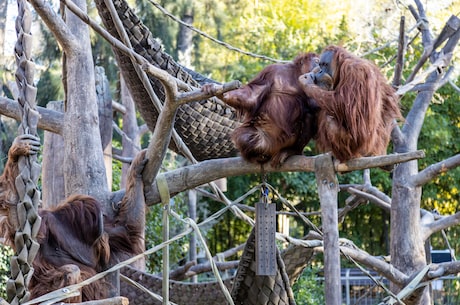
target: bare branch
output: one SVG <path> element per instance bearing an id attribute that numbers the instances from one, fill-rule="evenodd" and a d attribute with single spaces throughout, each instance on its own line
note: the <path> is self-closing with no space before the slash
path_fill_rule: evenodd
<path id="1" fill-rule="evenodd" d="M 424 48 L 427 49 L 432 43 L 432 34 L 429 28 L 429 24 L 424 7 L 420 0 L 414 0 L 414 3 L 415 1 L 417 7 L 417 11 L 416 12 L 412 5 L 409 5 L 409 9 L 418 23 L 418 28 L 419 30 L 422 34 Z"/>
<path id="2" fill-rule="evenodd" d="M 393 266 L 382 259 L 372 256 L 368 253 L 360 249 L 341 246 L 340 249 L 342 253 L 352 258 L 358 262 L 375 271 L 382 275 L 392 282 L 398 285 L 403 285 L 407 281 L 409 277 L 397 269 Z"/>
<path id="3" fill-rule="evenodd" d="M 402 95 L 412 90 L 419 84 L 425 81 L 425 80 L 432 72 L 436 72 L 441 71 L 448 65 L 452 57 L 452 53 L 448 53 L 441 56 L 427 69 L 423 73 L 419 75 L 415 78 L 408 78 L 408 83 L 400 87 L 395 94 Z M 435 85 L 432 90 L 435 91 L 437 87 Z"/>
<path id="4" fill-rule="evenodd" d="M 112 108 L 113 110 L 118 112 L 124 115 L 127 111 L 126 107 L 122 104 L 112 100 Z"/>
<path id="5" fill-rule="evenodd" d="M 460 87 L 458 87 L 451 79 L 448 81 L 449 83 L 454 89 L 455 90 L 460 94 Z"/>
<path id="6" fill-rule="evenodd" d="M 141 81 L 144 88 L 155 108 L 160 113 L 163 107 L 162 103 L 154 91 L 151 84 L 150 80 L 147 75 L 136 63 L 136 59 L 132 56 L 129 57 L 138 76 Z M 113 2 L 105 0 L 105 3 L 111 15 L 113 22 L 122 41 L 129 49 L 133 49 L 131 43 L 127 33 L 119 17 Z M 193 163 L 197 162 L 194 157 L 190 150 L 186 145 L 175 129 L 173 129 L 172 134 L 172 139 L 179 152 L 180 152 Z M 146 132 L 150 130 L 145 123 L 140 130 L 141 135 Z M 181 82 L 178 82 L 179 86 L 184 90 L 187 85 Z"/>
<path id="7" fill-rule="evenodd" d="M 429 166 L 420 172 L 416 175 L 412 176 L 409 182 L 415 187 L 420 187 L 424 185 L 432 180 L 439 175 L 459 166 L 460 166 L 460 154 L 456 155 L 435 164 Z"/>
<path id="8" fill-rule="evenodd" d="M 164 84 L 168 83 L 168 86 L 165 86 L 166 95 L 166 99 L 162 110 L 158 117 L 152 137 L 150 141 L 146 156 L 148 160 L 143 172 L 144 185 L 151 186 L 160 168 L 164 156 L 168 147 L 172 132 L 175 115 L 179 106 L 185 102 L 181 101 L 176 103 L 177 88 L 172 76 L 166 73 L 168 78 L 160 79 Z M 184 100 L 193 101 L 204 99 L 206 94 L 200 90 L 198 90 L 186 96 Z M 239 83 L 232 82 L 231 84 L 215 85 L 220 87 L 219 91 L 225 92 L 233 89 L 239 87 Z M 154 66 L 149 64 L 148 66 L 144 65 L 147 69 L 149 73 L 152 72 L 150 68 Z M 146 187 L 147 191 L 150 187 Z"/>
<path id="9" fill-rule="evenodd" d="M 182 279 L 190 278 L 191 277 L 205 272 L 209 272 L 212 271 L 211 264 L 209 263 L 204 263 L 206 264 L 202 264 L 191 267 L 188 271 L 184 274 Z M 235 269 L 237 268 L 239 264 L 239 260 L 234 260 L 236 261 L 220 262 L 215 262 L 216 266 L 220 271 L 224 271 L 230 269 Z"/>
<path id="10" fill-rule="evenodd" d="M 437 264 L 433 264 L 430 266 L 430 270 L 425 277 L 426 279 L 431 280 L 444 276 L 458 274 L 460 271 L 460 261 L 456 261 L 454 262 L 446 262 Z"/>
<path id="11" fill-rule="evenodd" d="M 158 79 L 163 84 L 165 91 L 165 103 L 157 121 L 147 153 L 145 157 L 149 160 L 144 170 L 144 177 L 145 185 L 150 186 L 158 171 L 170 141 L 173 130 L 173 125 L 175 114 L 180 103 L 174 103 L 178 87 L 185 90 L 189 90 L 189 86 L 181 81 L 173 77 L 167 72 L 152 65 L 146 59 L 129 48 L 111 35 L 69 0 L 61 0 L 68 8 L 84 22 L 90 26 L 113 46 L 129 56 L 134 60 L 150 75 Z"/>
<path id="12" fill-rule="evenodd" d="M 260 165 L 247 162 L 240 158 L 227 158 L 223 159 L 218 159 L 208 160 L 165 173 L 166 179 L 169 186 L 171 197 L 181 192 L 221 178 L 248 174 L 261 173 L 261 169 Z M 424 157 L 423 151 L 417 151 L 415 152 L 373 157 L 367 157 L 351 160 L 349 162 L 336 165 L 336 171 L 342 171 L 347 172 L 355 170 L 361 170 L 365 168 L 372 167 L 384 166 L 407 161 Z M 289 157 L 279 168 L 275 168 L 268 164 L 264 166 L 264 171 L 268 173 L 273 172 L 313 172 L 315 157 L 298 156 Z M 146 204 L 153 205 L 160 202 L 159 194 L 155 181 L 151 188 L 146 188 Z"/>
<path id="13" fill-rule="evenodd" d="M 42 0 L 31 0 L 29 1 L 45 23 L 52 33 L 58 42 L 66 52 L 72 52 L 79 49 L 80 45 L 73 34 L 69 29 L 63 19 L 51 8 L 49 4 Z"/>
<path id="14" fill-rule="evenodd" d="M 58 134 L 62 134 L 63 120 L 63 113 L 56 111 L 37 106 L 40 116 L 38 124 L 38 128 Z M 0 97 L 0 114 L 14 119 L 17 121 L 21 121 L 21 115 L 18 103 L 15 101 L 4 97 Z"/>
<path id="15" fill-rule="evenodd" d="M 238 81 L 232 81 L 221 85 L 217 84 L 213 84 L 214 88 L 215 87 L 213 95 L 207 95 L 203 92 L 200 90 L 196 90 L 188 92 L 181 93 L 177 95 L 176 100 L 176 102 L 182 104 L 194 101 L 201 100 L 209 98 L 213 96 L 217 96 L 223 94 L 223 93 L 231 90 L 238 89 L 241 85 L 242 84 Z"/>
<path id="16" fill-rule="evenodd" d="M 422 225 L 422 236 L 423 240 L 427 240 L 431 235 L 435 233 L 453 226 L 460 224 L 460 212 L 456 213 L 457 214 L 446 216 L 442 216 L 434 221 L 434 217 L 430 218 L 431 217 L 424 217 L 421 219 L 430 219 L 432 221 L 426 220 L 425 220 L 423 224 Z"/>
<path id="17" fill-rule="evenodd" d="M 430 38 L 429 39 L 424 36 L 423 35 L 424 32 L 421 30 L 425 48 L 424 53 L 411 74 L 408 78 L 406 82 L 411 82 L 420 69 L 429 57 L 432 56 L 431 61 L 433 62 L 438 60 L 437 53 L 433 53 L 441 44 L 455 36 L 460 27 L 460 19 L 456 16 L 452 15 L 449 19 L 445 25 L 441 32 L 432 44 L 431 33 L 429 34 Z M 447 54 L 451 51 L 444 51 L 445 54 Z M 430 43 L 424 41 L 428 40 Z"/>
<path id="18" fill-rule="evenodd" d="M 400 84 L 401 82 L 402 70 L 404 62 L 404 55 L 406 47 L 405 23 L 405 16 L 401 16 L 400 23 L 400 28 L 398 44 L 397 63 L 396 61 L 394 76 L 392 84 L 396 89 Z"/>
<path id="19" fill-rule="evenodd" d="M 169 74 L 167 72 L 152 65 L 143 57 L 126 46 L 100 26 L 70 0 L 61 0 L 61 2 L 67 6 L 67 8 L 99 34 L 108 42 L 114 47 L 118 49 L 122 52 L 136 60 L 137 64 L 143 66 L 143 69 L 148 71 L 149 74 L 159 79 L 160 81 L 165 82 L 173 81 L 182 89 L 186 90 L 190 87 L 183 82 L 179 80 L 174 78 Z"/>
<path id="20" fill-rule="evenodd" d="M 397 147 L 401 145 L 402 142 L 403 144 L 405 140 L 405 136 L 400 127 L 396 124 L 396 119 L 395 121 L 395 126 L 392 130 L 391 135 L 391 139 L 394 144 L 395 147 Z"/>
<path id="21" fill-rule="evenodd" d="M 443 77 L 440 81 L 438 85 L 438 88 L 440 88 L 447 84 L 447 83 L 451 82 L 451 78 L 454 71 L 455 71 L 455 67 L 451 65 L 448 69 L 444 76 Z"/>
<path id="22" fill-rule="evenodd" d="M 353 194 L 359 195 L 361 197 L 372 202 L 378 206 L 379 207 L 388 212 L 390 212 L 391 206 L 392 205 L 384 200 L 383 200 L 372 194 L 353 188 L 349 188 L 348 191 L 349 192 Z"/>
<path id="23" fill-rule="evenodd" d="M 336 171 L 341 172 L 345 172 L 364 169 L 365 168 L 373 168 L 382 167 L 394 164 L 401 163 L 416 159 L 421 159 L 425 157 L 425 153 L 420 150 L 416 151 L 401 154 L 391 154 L 382 156 L 368 157 L 364 157 L 350 160 L 345 163 L 341 163 L 336 166 Z"/>

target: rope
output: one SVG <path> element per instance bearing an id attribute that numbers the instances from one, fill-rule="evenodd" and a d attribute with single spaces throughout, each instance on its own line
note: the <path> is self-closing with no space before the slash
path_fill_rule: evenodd
<path id="1" fill-rule="evenodd" d="M 178 220 L 184 223 L 189 225 L 196 233 L 198 238 L 201 242 L 207 258 L 210 264 L 214 275 L 229 305 L 234 305 L 233 299 L 230 294 L 221 277 L 220 273 L 209 249 L 207 246 L 205 238 L 202 235 L 198 224 L 192 219 L 188 218 L 182 219 L 178 214 L 171 210 L 171 215 L 175 217 Z"/>
<path id="2" fill-rule="evenodd" d="M 18 228 L 16 228 L 15 243 L 16 253 L 11 259 L 11 277 L 7 283 L 7 293 L 11 304 L 21 304 L 29 299 L 28 285 L 33 274 L 32 264 L 39 248 L 39 244 L 35 240 L 41 223 L 41 219 L 37 212 L 40 197 L 40 193 L 36 184 L 40 173 L 40 166 L 35 155 L 20 157 L 18 162 L 19 174 L 15 181 L 15 185 L 18 193 L 19 201 L 16 208 Z M 34 64 L 31 58 L 32 48 L 32 41 L 31 28 L 32 18 L 31 13 L 25 0 L 17 0 L 18 6 L 18 15 L 16 22 L 17 42 L 15 46 L 15 52 L 17 68 L 16 73 L 16 81 L 19 93 L 18 100 L 22 116 L 22 121 L 19 127 L 19 134 L 37 134 L 37 126 L 39 115 L 35 108 L 36 89 L 33 85 L 34 71 Z"/>
<path id="3" fill-rule="evenodd" d="M 169 241 L 169 222 L 168 215 L 170 214 L 178 220 L 186 224 L 193 229 L 202 243 L 213 272 L 229 304 L 233 305 L 233 301 L 228 290 L 224 284 L 214 260 L 209 250 L 198 226 L 194 220 L 189 218 L 183 219 L 176 213 L 170 209 L 169 203 L 170 197 L 168 185 L 164 175 L 162 174 L 157 176 L 157 186 L 164 206 L 163 219 L 163 236 L 164 242 Z M 163 280 L 163 304 L 167 305 L 169 301 L 169 260 L 169 250 L 164 250 L 169 248 L 166 246 L 163 251 Z"/>
<path id="4" fill-rule="evenodd" d="M 233 46 L 227 43 L 217 39 L 209 35 L 187 23 L 181 20 L 169 12 L 159 4 L 152 0 L 148 0 L 165 15 L 170 18 L 174 21 L 186 27 L 204 37 L 232 51 L 235 51 L 242 54 L 256 58 L 262 59 L 277 63 L 281 62 L 285 62 L 287 61 L 272 58 L 264 55 L 261 55 L 246 51 Z"/>

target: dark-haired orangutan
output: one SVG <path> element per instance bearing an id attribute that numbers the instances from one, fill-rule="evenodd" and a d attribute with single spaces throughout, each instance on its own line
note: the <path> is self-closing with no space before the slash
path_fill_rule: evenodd
<path id="1" fill-rule="evenodd" d="M 234 108 L 242 122 L 234 131 L 232 135 L 232 140 L 244 159 L 250 162 L 263 164 L 269 162 L 275 167 L 279 166 L 291 155 L 300 154 L 311 138 L 315 136 L 317 128 L 316 119 L 317 108 L 303 91 L 298 82 L 300 76 L 310 71 L 317 66 L 318 58 L 315 53 L 302 53 L 291 62 L 283 64 L 273 64 L 266 67 L 252 80 L 246 85 L 238 89 L 223 94 L 220 98 L 226 103 Z M 212 94 L 213 84 L 204 84 L 202 91 Z"/>
<path id="2" fill-rule="evenodd" d="M 34 271 L 29 287 L 32 299 L 51 291 L 80 282 L 92 276 L 117 262 L 128 258 L 143 251 L 143 244 L 142 233 L 144 229 L 145 217 L 145 206 L 141 174 L 145 161 L 145 151 L 136 157 L 131 166 L 126 193 L 114 218 L 103 216 L 103 209 L 100 203 L 92 197 L 85 195 L 72 195 L 54 209 L 39 211 L 42 221 L 37 237 L 40 249 L 33 263 Z M 17 138 L 10 149 L 4 171 L 0 178 L 0 236 L 5 244 L 14 247 L 15 221 L 11 217 L 10 208 L 15 208 L 18 201 L 18 195 L 14 183 L 18 173 L 18 158 L 22 155 L 28 155 L 37 153 L 40 143 L 38 138 L 30 135 L 24 135 Z M 104 281 L 97 281 L 82 288 L 81 295 L 67 299 L 66 302 L 79 302 L 105 298 L 108 286 Z"/>
<path id="3" fill-rule="evenodd" d="M 402 118 L 399 106 L 399 102 L 394 90 L 389 84 L 377 67 L 372 63 L 356 56 L 339 46 L 330 46 L 325 49 L 320 58 L 319 67 L 312 72 L 301 76 L 299 80 L 305 93 L 317 102 L 320 109 L 318 116 L 318 131 L 316 143 L 320 151 L 331 151 L 336 158 L 342 162 L 359 157 L 385 154 L 390 139 L 390 135 L 397 119 Z"/>

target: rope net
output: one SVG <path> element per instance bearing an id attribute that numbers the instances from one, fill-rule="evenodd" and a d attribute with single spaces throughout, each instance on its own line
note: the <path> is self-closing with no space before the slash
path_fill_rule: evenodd
<path id="1" fill-rule="evenodd" d="M 16 253 L 11 259 L 11 277 L 7 283 L 7 293 L 11 304 L 20 304 L 26 302 L 29 298 L 28 286 L 33 274 L 32 264 L 40 246 L 35 240 L 42 221 L 37 212 L 40 196 L 37 185 L 40 169 L 36 155 L 21 156 L 18 162 L 19 174 L 15 182 L 19 200 L 16 207 L 17 223 L 15 238 Z M 39 115 L 36 109 L 35 99 L 37 91 L 33 84 L 34 72 L 34 64 L 31 58 L 32 48 L 32 39 L 31 30 L 32 18 L 31 13 L 25 0 L 18 0 L 18 15 L 16 22 L 17 42 L 15 46 L 15 54 L 17 67 L 16 74 L 16 81 L 18 88 L 18 101 L 21 109 L 22 121 L 19 127 L 18 133 L 36 135 Z"/>

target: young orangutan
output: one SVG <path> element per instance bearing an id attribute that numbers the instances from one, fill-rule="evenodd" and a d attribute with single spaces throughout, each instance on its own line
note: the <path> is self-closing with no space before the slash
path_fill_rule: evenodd
<path id="1" fill-rule="evenodd" d="M 40 248 L 33 263 L 34 271 L 29 287 L 31 299 L 65 286 L 78 283 L 88 278 L 118 262 L 144 251 L 142 235 L 145 223 L 145 207 L 142 178 L 142 171 L 145 164 L 145 151 L 141 151 L 134 159 L 130 168 L 126 193 L 115 216 L 111 217 L 103 215 L 103 207 L 95 198 L 85 195 L 74 195 L 70 196 L 55 208 L 48 210 L 38 210 L 42 219 L 37 238 Z M 3 173 L 0 177 L 0 234 L 3 238 L 4 243 L 14 247 L 15 224 L 10 212 L 10 208 L 14 209 L 18 201 L 18 195 L 14 184 L 18 171 L 18 156 L 36 154 L 40 146 L 40 142 L 36 137 L 28 135 L 18 136 L 8 153 L 8 159 Z M 66 300 L 68 302 L 79 302 L 105 298 L 108 284 L 103 281 L 98 281 L 83 287 L 80 295 Z"/>

